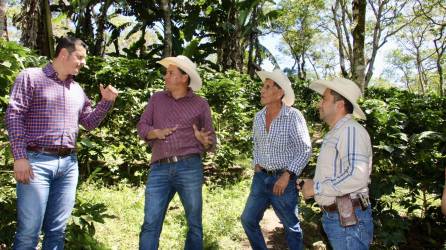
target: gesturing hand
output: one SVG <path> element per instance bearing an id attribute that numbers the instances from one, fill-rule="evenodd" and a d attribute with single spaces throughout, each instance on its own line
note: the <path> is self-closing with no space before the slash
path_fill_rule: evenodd
<path id="1" fill-rule="evenodd" d="M 17 182 L 27 184 L 31 181 L 29 180 L 34 178 L 34 176 L 33 171 L 27 159 L 19 159 L 14 162 L 14 178 L 15 178 Z"/>
<path id="2" fill-rule="evenodd" d="M 117 97 L 119 92 L 118 91 L 118 90 L 111 85 L 108 85 L 108 86 L 104 88 L 103 84 L 100 84 L 100 90 L 102 98 L 107 101 L 115 101 L 115 100 Z"/>
<path id="3" fill-rule="evenodd" d="M 209 131 L 205 131 L 203 127 L 200 131 L 194 123 L 193 125 L 194 133 L 197 140 L 203 145 L 205 149 L 207 149 L 213 144 L 213 140 L 211 134 L 213 132 Z"/>
<path id="4" fill-rule="evenodd" d="M 153 134 L 154 133 L 156 138 L 159 139 L 163 140 L 174 132 L 175 132 L 178 126 L 176 126 L 172 128 L 157 129 L 153 130 Z M 149 137 L 150 139 L 150 134 Z"/>

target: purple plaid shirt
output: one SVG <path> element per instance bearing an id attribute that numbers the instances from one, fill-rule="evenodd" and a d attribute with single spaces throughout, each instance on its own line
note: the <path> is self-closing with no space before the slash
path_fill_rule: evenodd
<path id="1" fill-rule="evenodd" d="M 212 131 L 214 145 L 209 150 L 214 150 L 216 140 L 215 136 L 215 132 L 212 126 L 211 115 L 209 106 L 206 100 L 198 96 L 190 89 L 185 97 L 175 100 L 168 91 L 163 91 L 155 93 L 149 100 L 149 102 L 137 125 L 138 134 L 142 138 L 147 141 L 152 148 L 152 163 L 164 158 L 173 156 L 177 156 L 195 153 L 201 153 L 205 151 L 203 146 L 195 137 L 192 124 L 195 124 L 199 129 L 203 128 L 207 131 Z M 176 130 L 164 140 L 154 139 L 156 140 L 146 140 L 148 132 L 154 129 L 171 128 L 178 126 Z"/>
<path id="2" fill-rule="evenodd" d="M 74 81 L 71 76 L 63 82 L 57 78 L 57 72 L 54 71 L 52 64 L 48 64 L 43 69 L 39 68 L 29 68 L 22 71 L 17 77 L 11 94 L 10 101 L 6 114 L 6 122 L 14 159 L 18 159 L 27 158 L 26 151 L 26 146 L 35 146 L 55 148 L 58 147 L 75 148 L 78 131 L 79 127 L 79 123 L 89 130 L 93 129 L 99 125 L 112 105 L 112 102 L 106 101 L 100 101 L 94 110 L 92 107 L 91 102 L 85 94 L 79 84 Z"/>

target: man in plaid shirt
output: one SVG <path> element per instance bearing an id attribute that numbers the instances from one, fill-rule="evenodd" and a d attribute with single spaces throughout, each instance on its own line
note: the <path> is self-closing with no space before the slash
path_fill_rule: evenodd
<path id="1" fill-rule="evenodd" d="M 105 88 L 101 85 L 100 90 L 103 99 L 94 108 L 82 89 L 73 79 L 85 65 L 86 57 L 86 45 L 80 40 L 76 38 L 62 38 L 56 48 L 56 56 L 53 61 L 43 68 L 30 68 L 23 70 L 17 77 L 11 95 L 6 115 L 6 120 L 9 138 L 14 158 L 14 175 L 17 182 L 17 226 L 14 244 L 14 249 L 36 249 L 41 228 L 44 232 L 42 249 L 64 249 L 64 233 L 67 221 L 73 208 L 78 177 L 78 162 L 75 148 L 79 124 L 90 130 L 98 126 L 103 119 L 115 100 L 118 94 L 117 90 L 110 85 Z"/>
<path id="2" fill-rule="evenodd" d="M 295 99 L 290 80 L 278 69 L 272 72 L 262 71 L 257 73 L 264 83 L 261 92 L 261 102 L 265 107 L 257 113 L 254 120 L 253 135 L 254 144 L 253 155 L 253 163 L 255 170 L 250 194 L 241 218 L 242 224 L 252 247 L 255 250 L 259 249 L 266 250 L 267 247 L 259 225 L 265 211 L 270 204 L 284 226 L 289 250 L 303 249 L 303 236 L 297 216 L 298 208 L 298 194 L 294 183 L 306 165 L 311 154 L 311 144 L 306 122 L 300 111 L 291 107 Z"/>

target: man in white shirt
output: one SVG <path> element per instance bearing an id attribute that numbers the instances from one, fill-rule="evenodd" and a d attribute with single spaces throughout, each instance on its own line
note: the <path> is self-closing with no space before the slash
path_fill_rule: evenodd
<path id="1" fill-rule="evenodd" d="M 329 126 L 330 130 L 324 138 L 318 159 L 314 179 L 297 180 L 298 186 L 306 199 L 314 196 L 315 200 L 323 211 L 322 224 L 333 249 L 368 249 L 373 238 L 373 223 L 370 203 L 368 198 L 370 178 L 372 166 L 372 149 L 369 135 L 365 128 L 352 118 L 354 116 L 360 119 L 366 119 L 365 115 L 357 103 L 358 98 L 362 95 L 358 86 L 352 81 L 342 78 L 336 78 L 330 81 L 326 80 L 317 80 L 311 83 L 309 87 L 323 96 L 319 106 L 320 118 Z"/>
<path id="2" fill-rule="evenodd" d="M 271 71 L 258 71 L 257 73 L 264 83 L 261 90 L 261 104 L 265 107 L 257 113 L 254 119 L 253 132 L 253 165 L 255 172 L 252 183 L 250 193 L 241 218 L 242 225 L 247 235 L 253 250 L 267 250 L 267 246 L 261 231 L 259 224 L 267 207 L 271 205 L 284 227 L 288 248 L 292 250 L 299 250 L 304 249 L 302 232 L 297 214 L 298 208 L 298 193 L 295 186 L 295 181 L 306 165 L 311 155 L 311 143 L 305 119 L 299 110 L 292 107 L 295 98 L 291 83 L 286 75 L 279 70 Z"/>

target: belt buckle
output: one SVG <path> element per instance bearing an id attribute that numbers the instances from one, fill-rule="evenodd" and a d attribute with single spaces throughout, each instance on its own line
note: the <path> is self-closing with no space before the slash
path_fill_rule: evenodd
<path id="1" fill-rule="evenodd" d="M 179 162 L 177 161 L 179 160 L 177 156 L 175 156 L 171 157 L 172 164 L 173 163 Z"/>

